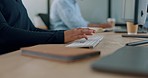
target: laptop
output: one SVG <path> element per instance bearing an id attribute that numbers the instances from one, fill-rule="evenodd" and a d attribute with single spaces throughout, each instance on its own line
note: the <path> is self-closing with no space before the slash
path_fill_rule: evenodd
<path id="1" fill-rule="evenodd" d="M 105 58 L 100 59 L 92 64 L 92 66 L 91 66 L 94 70 L 102 72 L 102 71 L 104 72 L 123 74 L 129 75 L 144 76 L 148 76 L 148 47 L 140 46 L 132 47 L 134 46 L 127 46 L 123 47 L 119 49 L 112 54 L 104 57 Z"/>

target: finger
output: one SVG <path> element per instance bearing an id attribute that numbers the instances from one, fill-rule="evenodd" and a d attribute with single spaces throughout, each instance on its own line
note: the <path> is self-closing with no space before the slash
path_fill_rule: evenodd
<path id="1" fill-rule="evenodd" d="M 87 40 L 88 39 L 87 35 L 84 34 L 83 37 L 84 38 Z"/>
<path id="2" fill-rule="evenodd" d="M 88 39 L 88 37 L 84 34 L 82 35 L 73 36 L 72 40 L 73 38 L 73 40 L 82 39 L 83 38 Z"/>

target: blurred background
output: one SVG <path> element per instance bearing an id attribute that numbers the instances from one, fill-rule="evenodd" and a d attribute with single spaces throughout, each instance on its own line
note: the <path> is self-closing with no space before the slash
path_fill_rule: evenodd
<path id="1" fill-rule="evenodd" d="M 112 18 L 115 18 L 117 23 L 122 24 L 123 24 L 126 22 L 123 20 L 128 19 L 133 19 L 134 17 L 134 10 L 135 0 L 81 0 L 77 0 L 81 9 L 82 15 L 86 20 L 91 22 L 94 23 L 102 23 L 106 22 L 107 17 L 108 19 L 109 7 L 111 10 L 111 12 L 110 13 Z M 48 0 L 50 1 L 46 0 L 23 0 L 23 2 L 27 9 L 29 16 L 34 23 L 34 20 L 38 20 L 36 18 L 38 13 L 48 14 L 49 8 L 50 10 L 50 5 L 51 5 L 53 0 Z M 110 6 L 109 6 L 108 2 L 110 1 L 111 6 L 110 4 Z M 49 6 L 48 4 L 49 1 Z"/>

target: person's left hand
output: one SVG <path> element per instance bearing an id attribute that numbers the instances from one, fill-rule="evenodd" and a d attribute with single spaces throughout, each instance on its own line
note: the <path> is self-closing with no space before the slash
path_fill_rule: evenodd
<path id="1" fill-rule="evenodd" d="M 87 28 L 75 28 L 77 29 L 68 30 L 64 32 L 64 41 L 65 43 L 73 41 L 79 39 L 83 38 L 87 39 L 87 35 L 91 35 L 96 32 L 94 31 L 96 30 L 94 30 Z"/>

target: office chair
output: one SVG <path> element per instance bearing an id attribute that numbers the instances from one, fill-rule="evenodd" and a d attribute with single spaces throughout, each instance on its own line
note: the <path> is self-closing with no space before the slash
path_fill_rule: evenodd
<path id="1" fill-rule="evenodd" d="M 38 16 L 41 17 L 41 18 L 45 24 L 48 28 L 49 29 L 50 29 L 49 25 L 50 27 L 49 15 L 47 14 L 39 13 Z"/>

